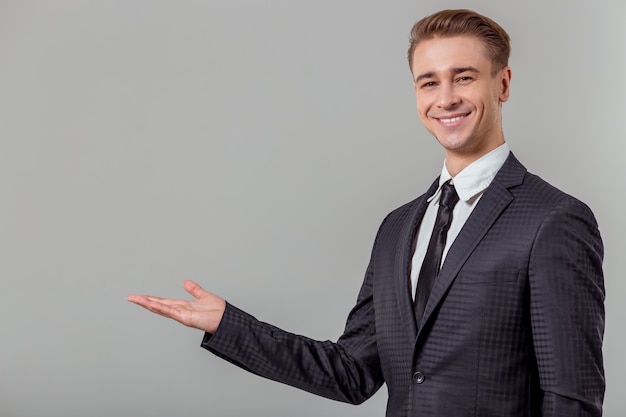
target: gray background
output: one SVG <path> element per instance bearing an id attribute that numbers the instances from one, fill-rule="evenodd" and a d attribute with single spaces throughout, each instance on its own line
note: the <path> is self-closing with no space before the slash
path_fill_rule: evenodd
<path id="1" fill-rule="evenodd" d="M 471 7 L 501 22 L 513 39 L 511 100 L 504 107 L 505 135 L 512 149 L 529 169 L 590 204 L 597 216 L 606 246 L 606 417 L 626 417 L 626 397 L 621 379 L 626 372 L 624 326 L 626 285 L 619 266 L 620 240 L 625 235 L 624 128 L 626 9 L 625 1 L 452 1 L 432 0 L 202 1 L 116 0 L 1 1 L 0 8 L 0 400 L 1 417 L 59 416 L 383 416 L 385 389 L 359 408 L 326 400 L 245 373 L 199 348 L 202 334 L 151 314 L 125 301 L 128 292 L 184 297 L 181 281 L 191 278 L 266 321 L 315 338 L 336 340 L 357 294 L 378 225 L 387 212 L 423 192 L 440 170 L 444 153 L 419 123 L 405 54 L 409 28 L 421 16 L 446 7 Z"/>

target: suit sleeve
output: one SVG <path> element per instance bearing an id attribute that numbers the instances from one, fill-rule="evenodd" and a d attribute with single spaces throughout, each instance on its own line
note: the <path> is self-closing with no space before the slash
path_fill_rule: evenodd
<path id="1" fill-rule="evenodd" d="M 542 417 L 601 417 L 605 386 L 602 351 L 604 327 L 604 302 L 605 294 L 602 268 L 603 246 L 595 219 L 589 208 L 579 201 L 571 198 L 555 207 L 547 216 L 538 231 L 529 262 L 531 323 L 540 387 L 543 392 Z"/>
<path id="2" fill-rule="evenodd" d="M 377 347 L 372 295 L 372 270 L 371 265 L 367 270 L 365 278 L 355 306 L 348 317 L 344 333 L 336 343 L 329 341 L 318 341 L 302 336 L 290 333 L 258 320 L 232 305 L 228 304 L 221 322 L 215 334 L 205 334 L 201 346 L 222 358 L 240 367 L 260 376 L 296 387 L 321 396 L 358 405 L 370 397 L 381 387 L 383 382 Z"/>

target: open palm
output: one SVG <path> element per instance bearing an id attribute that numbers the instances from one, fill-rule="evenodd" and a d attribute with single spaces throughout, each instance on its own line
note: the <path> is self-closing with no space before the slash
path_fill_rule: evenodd
<path id="1" fill-rule="evenodd" d="M 188 280 L 183 283 L 183 288 L 196 299 L 194 300 L 185 300 L 165 298 L 147 295 L 128 295 L 128 301 L 139 305 L 159 315 L 173 319 L 187 326 L 195 328 L 211 333 L 215 332 L 222 318 L 226 304 L 225 300 L 205 290 L 199 285 L 192 281 Z"/>

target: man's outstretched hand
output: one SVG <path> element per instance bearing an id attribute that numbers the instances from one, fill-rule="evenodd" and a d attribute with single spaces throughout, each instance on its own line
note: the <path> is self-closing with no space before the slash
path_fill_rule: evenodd
<path id="1" fill-rule="evenodd" d="M 198 329 L 214 334 L 222 318 L 226 304 L 225 300 L 211 293 L 206 291 L 199 285 L 192 281 L 188 280 L 183 283 L 183 288 L 196 299 L 192 301 L 164 298 L 146 295 L 129 295 L 127 299 L 131 302 L 139 305 L 155 313 L 175 320 L 187 326 Z"/>

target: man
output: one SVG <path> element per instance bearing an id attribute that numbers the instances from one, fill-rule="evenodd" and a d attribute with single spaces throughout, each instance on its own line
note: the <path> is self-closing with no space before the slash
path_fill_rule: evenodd
<path id="1" fill-rule="evenodd" d="M 333 399 L 354 403 L 365 401 L 385 383 L 388 389 L 387 416 L 482 416 L 486 417 L 545 416 L 601 416 L 604 391 L 602 344 L 604 325 L 603 247 L 594 216 L 587 206 L 528 172 L 509 151 L 502 132 L 501 105 L 508 99 L 511 77 L 508 34 L 492 20 L 468 10 L 446 10 L 420 20 L 412 29 L 409 56 L 420 120 L 445 149 L 445 162 L 440 176 L 422 196 L 390 213 L 380 226 L 358 300 L 337 343 L 316 341 L 291 334 L 261 322 L 189 280 L 183 286 L 197 300 L 189 301 L 130 295 L 129 300 L 159 314 L 206 332 L 201 345 L 219 356 L 254 373 Z"/>

